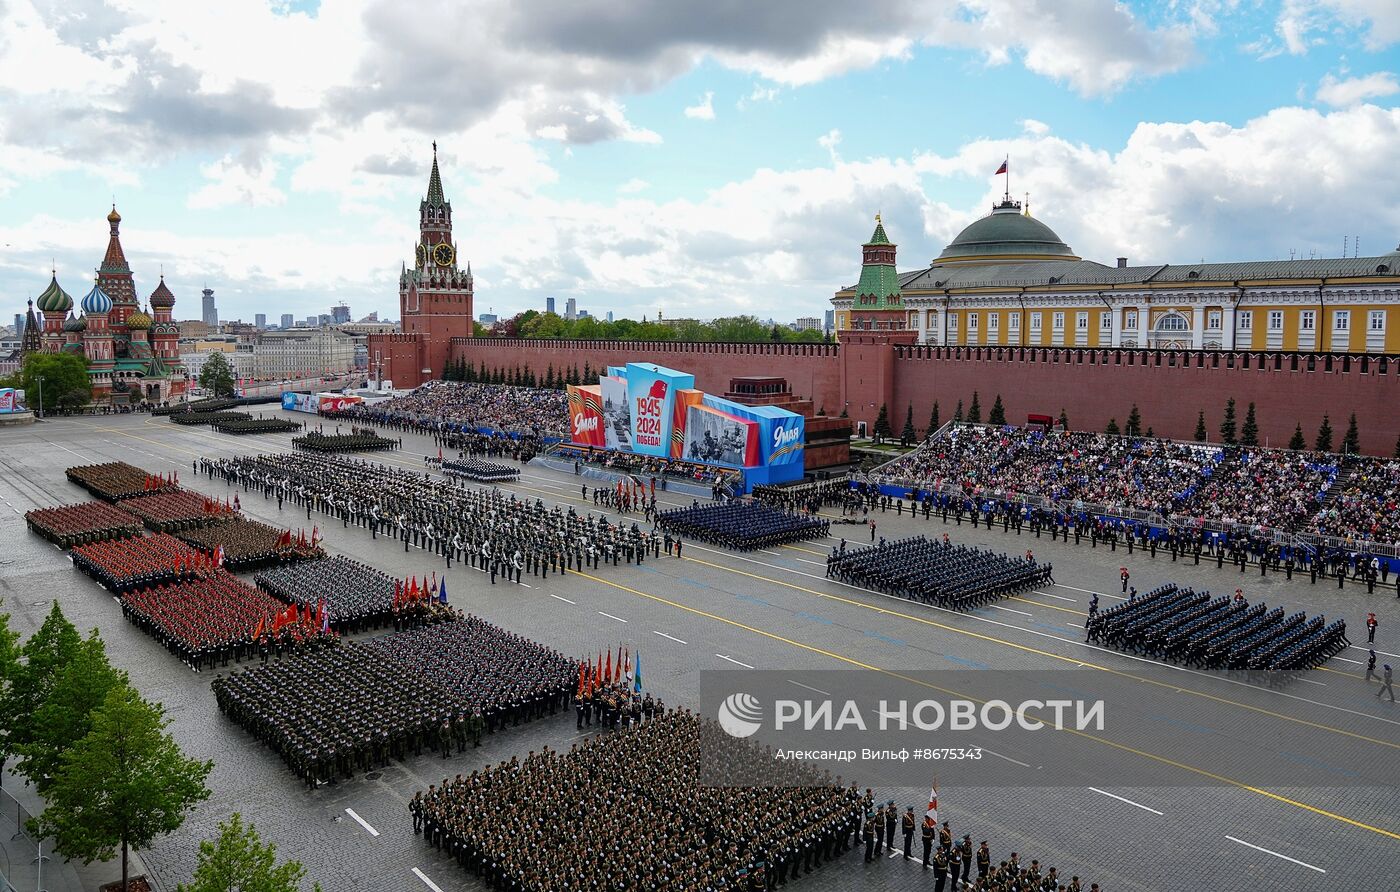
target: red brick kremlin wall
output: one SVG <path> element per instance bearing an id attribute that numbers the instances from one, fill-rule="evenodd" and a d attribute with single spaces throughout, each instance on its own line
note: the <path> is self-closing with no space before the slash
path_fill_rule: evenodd
<path id="1" fill-rule="evenodd" d="M 1198 411 L 1204 410 L 1211 439 L 1216 441 L 1226 399 L 1237 400 L 1237 421 L 1242 425 L 1248 403 L 1255 402 L 1261 442 L 1284 447 L 1299 421 L 1311 446 L 1324 412 L 1329 412 L 1338 448 L 1351 412 L 1357 413 L 1363 452 L 1390 456 L 1400 435 L 1400 357 L 1334 356 L 1261 352 L 1177 351 L 999 348 L 943 348 L 900 344 L 911 332 L 843 333 L 843 344 L 728 344 L 486 338 L 453 338 L 453 355 L 492 367 L 529 367 L 542 377 L 548 367 L 623 365 L 627 362 L 652 362 L 695 374 L 699 388 L 722 394 L 734 375 L 778 375 L 786 378 L 795 394 L 809 398 L 835 416 L 846 406 L 852 420 L 873 423 L 882 403 L 887 404 L 895 433 L 902 427 L 907 406 L 913 406 L 916 427 L 922 430 L 937 399 L 943 420 L 950 419 L 959 398 L 969 404 L 974 390 L 979 392 L 984 419 L 1000 393 L 1009 423 L 1024 423 L 1028 414 L 1058 415 L 1064 409 L 1074 430 L 1101 430 L 1115 417 L 1121 429 L 1136 402 L 1144 424 L 1158 436 L 1188 440 L 1194 435 Z"/>

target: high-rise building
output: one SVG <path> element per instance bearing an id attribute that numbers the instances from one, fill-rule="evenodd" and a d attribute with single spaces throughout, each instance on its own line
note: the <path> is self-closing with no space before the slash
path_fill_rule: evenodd
<path id="1" fill-rule="evenodd" d="M 823 332 L 830 334 L 834 331 L 835 319 L 835 313 L 834 309 L 829 309 L 824 312 Z"/>
<path id="2" fill-rule="evenodd" d="M 218 312 L 215 303 L 214 291 L 206 287 L 202 291 L 202 316 L 204 323 L 212 328 L 218 327 Z"/>
<path id="3" fill-rule="evenodd" d="M 565 320 L 575 320 L 577 316 L 576 298 L 571 297 L 566 300 Z"/>
<path id="4" fill-rule="evenodd" d="M 610 323 L 614 321 L 614 312 L 610 310 L 606 314 L 606 320 Z"/>
<path id="5" fill-rule="evenodd" d="M 267 329 L 267 316 L 263 313 L 257 313 L 255 316 L 255 327 L 259 329 Z"/>
<path id="6" fill-rule="evenodd" d="M 820 320 L 815 317 L 798 317 L 793 324 L 793 330 L 798 331 L 817 330 L 820 324 Z"/>
<path id="7" fill-rule="evenodd" d="M 285 313 L 280 316 L 280 328 L 284 330 L 292 328 L 294 324 L 294 319 L 293 314 Z"/>
<path id="8" fill-rule="evenodd" d="M 591 315 L 588 310 L 584 309 L 577 312 L 577 318 L 580 319 L 590 318 Z"/>
<path id="9" fill-rule="evenodd" d="M 342 304 L 331 307 L 331 322 L 334 324 L 340 324 L 349 323 L 351 320 L 350 308 L 346 305 Z"/>
<path id="10" fill-rule="evenodd" d="M 14 313 L 14 326 L 13 330 L 15 339 L 21 338 L 24 332 L 24 316 L 19 313 Z"/>
<path id="11" fill-rule="evenodd" d="M 310 327 L 316 327 L 318 324 L 318 316 L 314 315 L 306 317 L 305 324 Z"/>
<path id="12" fill-rule="evenodd" d="M 546 298 L 546 312 L 553 315 L 556 311 L 555 297 L 551 296 Z"/>

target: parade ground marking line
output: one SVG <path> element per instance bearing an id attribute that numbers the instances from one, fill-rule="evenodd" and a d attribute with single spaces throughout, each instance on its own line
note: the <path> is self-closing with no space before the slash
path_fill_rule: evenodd
<path id="1" fill-rule="evenodd" d="M 1216 702 L 1319 730 L 1327 731 L 1393 749 L 1400 749 L 1400 743 L 1383 740 L 1244 703 L 1194 689 L 1140 676 L 989 635 L 836 595 L 819 591 L 771 577 L 717 564 L 697 558 L 687 557 L 683 559 L 719 570 L 760 580 L 825 599 L 899 618 L 1056 660 L 1106 672 L 1142 683 L 1190 694 Z M 1033 634 L 1043 635 L 1053 640 L 1114 654 L 1193 675 L 1201 674 L 1194 670 L 1102 648 L 1012 625 L 1006 627 Z M 1287 698 L 1370 718 L 1375 716 L 1330 704 L 1319 703 L 1284 692 L 1260 688 L 1240 682 L 1232 682 Z M 847 585 L 859 591 L 894 600 L 896 596 Z M 980 621 L 1000 625 L 997 621 L 982 617 L 973 617 Z M 745 558 L 737 557 L 773 569 L 783 569 Z M 952 613 L 943 608 L 932 607 L 933 610 Z M 1396 724 L 1390 719 L 1378 719 L 1389 724 Z"/>
<path id="2" fill-rule="evenodd" d="M 990 750 L 983 747 L 982 750 L 987 753 L 996 757 L 1028 769 L 1033 767 L 1029 764 L 1021 761 Z"/>
<path id="3" fill-rule="evenodd" d="M 1109 792 L 1091 786 L 1087 789 L 1102 795 L 1125 803 L 1155 814 L 1159 816 L 1164 816 L 1163 812 L 1157 810 Z"/>
<path id="4" fill-rule="evenodd" d="M 602 611 L 597 611 L 599 614 L 623 623 L 627 623 L 630 621 L 627 620 Z"/>
<path id="5" fill-rule="evenodd" d="M 1194 766 L 1068 727 L 1055 729 L 1108 747 L 1166 765 L 1312 813 L 1360 829 L 1400 841 L 1400 833 L 1375 826 Z M 756 634 L 767 639 L 826 656 L 842 663 L 888 675 L 910 683 L 958 696 L 969 696 L 959 692 L 946 690 L 920 679 L 869 664 L 844 655 L 778 635 L 756 627 L 586 573 L 577 575 L 603 585 L 633 594 L 639 597 Z M 747 665 L 721 654 L 715 654 L 719 658 L 740 665 Z M 962 632 L 976 637 L 994 641 L 1000 640 L 976 633 Z M 1074 662 L 1070 659 L 1049 653 L 1045 655 Z M 941 625 L 928 620 L 918 620 L 937 626 Z M 1034 649 L 1012 644 L 1011 646 L 1027 650 Z M 814 592 L 822 597 L 841 598 Z M 780 585 L 795 586 L 770 580 Z M 964 631 L 945 627 L 952 631 Z"/>
<path id="6" fill-rule="evenodd" d="M 1227 839 L 1236 843 L 1276 857 L 1289 862 L 1312 870 L 1324 874 L 1328 872 L 1324 869 L 1313 865 L 1268 849 L 1242 840 L 1230 835 L 1225 835 Z"/>
<path id="7" fill-rule="evenodd" d="M 999 605 L 992 604 L 992 608 L 1017 614 L 1028 617 L 1032 617 L 1033 614 L 1023 611 L 1017 610 Z"/>
<path id="8" fill-rule="evenodd" d="M 659 630 L 653 630 L 653 633 L 683 645 L 687 645 L 687 642 Z"/>
<path id="9" fill-rule="evenodd" d="M 570 604 L 576 604 L 576 602 L 564 597 L 560 596 L 556 594 L 550 593 L 550 597 L 563 601 Z"/>
<path id="10" fill-rule="evenodd" d="M 791 679 L 788 679 L 789 683 L 821 695 L 829 697 L 832 696 L 829 692 L 814 688 Z"/>
<path id="11" fill-rule="evenodd" d="M 344 809 L 348 815 L 359 824 L 374 837 L 378 837 L 380 835 L 378 831 L 361 817 L 351 808 Z"/>
<path id="12" fill-rule="evenodd" d="M 414 867 L 411 872 L 424 883 L 433 892 L 443 892 L 443 890 L 424 874 L 420 868 Z"/>
<path id="13" fill-rule="evenodd" d="M 749 669 L 755 669 L 753 666 L 734 659 L 728 656 L 720 654 L 715 654 L 716 657 L 720 659 L 739 666 Z"/>

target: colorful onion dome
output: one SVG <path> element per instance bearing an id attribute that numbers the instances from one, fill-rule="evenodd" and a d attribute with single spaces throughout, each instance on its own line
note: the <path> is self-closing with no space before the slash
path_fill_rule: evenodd
<path id="1" fill-rule="evenodd" d="M 73 300 L 57 283 L 55 274 L 50 284 L 40 296 L 36 305 L 41 312 L 57 312 L 66 313 L 73 308 Z"/>
<path id="2" fill-rule="evenodd" d="M 113 204 L 111 212 L 107 216 L 109 223 L 119 223 L 122 219 L 120 215 L 117 211 L 114 204 Z"/>
<path id="3" fill-rule="evenodd" d="M 91 315 L 96 314 L 107 314 L 112 310 L 113 300 L 101 289 L 99 284 L 95 282 L 91 291 L 81 300 L 81 307 L 84 313 Z"/>
<path id="4" fill-rule="evenodd" d="M 151 307 L 156 308 L 168 308 L 173 306 L 175 302 L 175 298 L 172 292 L 168 288 L 165 283 L 162 275 L 159 283 L 150 296 L 149 301 Z"/>
<path id="5" fill-rule="evenodd" d="M 83 332 L 86 328 L 86 319 L 82 316 L 75 317 L 70 315 L 64 323 L 63 328 L 64 332 Z"/>
<path id="6" fill-rule="evenodd" d="M 151 316 L 143 311 L 139 310 L 127 316 L 126 323 L 126 327 L 130 330 L 144 330 L 150 328 L 153 321 Z"/>

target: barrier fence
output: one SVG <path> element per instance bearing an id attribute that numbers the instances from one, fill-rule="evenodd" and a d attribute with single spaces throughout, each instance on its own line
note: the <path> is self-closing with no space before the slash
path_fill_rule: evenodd
<path id="1" fill-rule="evenodd" d="M 8 790 L 0 787 L 0 839 L 0 892 L 44 892 L 43 877 L 44 866 L 51 858 L 43 853 L 45 840 L 31 833 L 28 828 L 29 821 L 34 817 Z"/>

